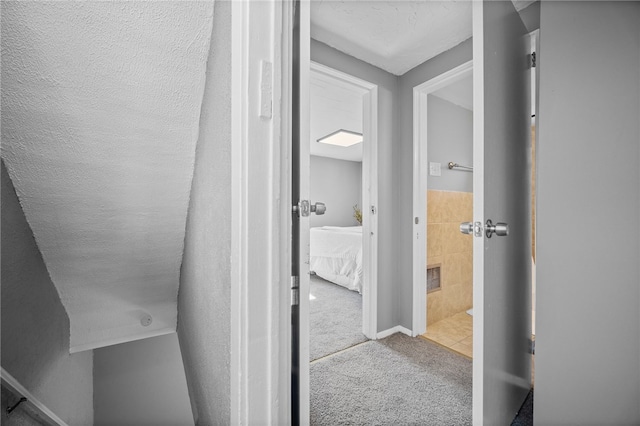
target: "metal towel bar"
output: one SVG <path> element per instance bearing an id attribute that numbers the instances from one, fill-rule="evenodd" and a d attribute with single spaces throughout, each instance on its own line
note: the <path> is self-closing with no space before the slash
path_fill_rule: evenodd
<path id="1" fill-rule="evenodd" d="M 466 170 L 473 171 L 473 167 L 466 166 L 458 164 L 459 163 L 449 162 L 448 164 L 448 168 L 451 169 L 458 168 Z"/>

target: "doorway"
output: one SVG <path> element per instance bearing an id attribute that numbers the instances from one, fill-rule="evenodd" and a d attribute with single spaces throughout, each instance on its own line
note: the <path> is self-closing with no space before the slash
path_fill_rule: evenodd
<path id="1" fill-rule="evenodd" d="M 345 223 L 344 218 L 336 216 L 332 221 L 326 223 L 317 216 L 311 218 L 310 227 L 314 228 L 321 224 L 332 227 L 350 225 L 361 227 L 360 252 L 360 260 L 354 264 L 347 277 L 338 270 L 329 272 L 324 278 L 342 283 L 348 288 L 362 294 L 362 332 L 368 339 L 375 339 L 377 330 L 377 207 L 378 192 L 377 153 L 377 85 L 315 62 L 311 62 L 311 84 L 316 86 L 316 90 L 311 89 L 310 148 L 309 152 L 311 156 L 346 160 L 360 163 L 360 175 L 361 181 L 359 185 L 360 198 L 352 200 L 352 204 L 337 198 L 335 202 L 345 206 L 333 206 L 335 208 L 351 210 L 352 218 L 351 223 Z M 330 146 L 319 142 L 323 137 L 344 129 L 349 133 L 360 133 L 361 141 L 350 147 Z M 360 111 L 355 114 L 351 111 L 339 110 L 330 114 L 330 109 L 343 108 L 355 98 L 360 98 Z M 325 92 L 320 103 L 314 99 L 314 93 Z M 313 111 L 314 104 L 326 110 Z M 321 171 L 316 179 L 311 180 L 322 181 Z M 354 117 L 359 117 L 361 122 L 353 123 Z M 357 256 L 358 248 L 353 248 L 352 253 Z M 315 198 L 313 185 L 310 196 Z M 335 193 L 340 188 L 333 188 Z M 329 212 L 332 206 L 327 205 Z"/>
<path id="2" fill-rule="evenodd" d="M 423 223 L 426 230 L 426 283 L 427 287 L 426 322 L 426 331 L 422 336 L 470 358 L 473 352 L 473 322 L 472 315 L 473 293 L 473 248 L 471 236 L 460 233 L 460 223 L 473 221 L 473 92 L 472 69 L 460 74 L 461 78 L 427 94 L 427 111 L 420 112 L 427 115 L 428 136 L 426 149 L 428 162 L 425 172 L 427 176 L 426 219 Z"/>
<path id="3" fill-rule="evenodd" d="M 459 233 L 459 222 L 472 220 L 472 196 L 473 134 L 465 135 L 472 122 L 454 124 L 457 136 L 437 131 L 436 124 L 429 130 L 429 104 L 434 112 L 439 112 L 453 119 L 468 121 L 472 116 L 469 92 L 472 88 L 471 78 L 473 71 L 472 60 L 457 67 L 414 88 L 414 183 L 413 206 L 415 223 L 425 225 L 416 227 L 413 243 L 413 335 L 418 336 L 428 332 L 428 319 L 431 324 L 460 313 L 463 321 L 470 319 L 464 317 L 471 307 L 472 295 L 472 254 L 471 239 Z M 452 344 L 470 345 L 470 336 L 455 336 L 459 338 L 454 342 L 447 341 L 446 336 L 439 340 Z M 428 291 L 431 295 L 432 313 L 428 313 Z M 432 231 L 431 240 L 428 239 L 428 230 Z M 430 147 L 428 134 L 433 136 Z"/>

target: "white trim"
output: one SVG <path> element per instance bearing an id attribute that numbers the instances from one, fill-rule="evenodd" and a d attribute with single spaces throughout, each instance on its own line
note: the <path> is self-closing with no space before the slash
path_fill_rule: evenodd
<path id="1" fill-rule="evenodd" d="M 473 57 L 475 61 L 475 68 L 473 74 L 473 165 L 474 169 L 473 180 L 473 210 L 474 221 L 484 223 L 484 131 L 485 120 L 484 109 L 484 2 L 474 2 L 472 6 L 473 49 Z M 484 322 L 485 315 L 484 290 L 484 238 L 473 238 L 473 307 L 474 311 L 473 320 L 473 363 L 472 372 L 473 376 L 472 391 L 472 419 L 473 425 L 483 425 L 484 419 Z"/>
<path id="2" fill-rule="evenodd" d="M 125 343 L 136 341 L 142 339 L 150 338 L 173 333 L 177 333 L 175 328 L 164 328 L 162 329 L 154 330 L 144 333 L 139 333 L 134 336 L 126 336 L 107 340 L 103 340 L 99 342 L 90 343 L 72 346 L 69 349 L 69 353 L 71 354 L 94 349 Z"/>
<path id="3" fill-rule="evenodd" d="M 413 257 L 413 296 L 412 335 L 416 336 L 426 332 L 426 288 L 427 240 L 426 229 L 427 219 L 426 215 L 427 207 L 427 175 L 426 171 L 427 159 L 427 127 L 428 123 L 427 116 L 428 94 L 464 78 L 473 73 L 473 61 L 468 61 L 415 87 L 413 91 L 413 194 L 413 209 L 414 217 L 418 219 L 417 225 L 414 220 Z"/>
<path id="4" fill-rule="evenodd" d="M 35 397 L 10 374 L 3 368 L 0 368 L 0 375 L 3 387 L 4 386 L 12 393 L 21 397 L 27 398 L 27 401 L 23 404 L 29 404 L 36 408 L 40 414 L 44 416 L 46 420 L 50 421 L 53 425 L 67 426 L 67 424 Z M 2 407 L 2 410 L 6 410 L 7 407 Z"/>
<path id="5" fill-rule="evenodd" d="M 279 229 L 274 229 L 273 235 L 279 239 L 280 290 L 270 302 L 279 312 L 277 331 L 273 344 L 279 355 L 273 367 L 272 380 L 277 382 L 277 391 L 273 394 L 278 399 L 272 402 L 275 407 L 273 424 L 291 425 L 291 381 L 292 365 L 291 328 L 290 283 L 292 250 L 291 243 L 292 216 L 290 213 L 293 202 L 291 196 L 291 173 L 292 107 L 291 102 L 292 80 L 291 76 L 292 66 L 293 2 L 277 2 L 281 5 L 279 14 L 275 14 L 276 28 L 280 29 L 280 45 L 274 41 L 274 47 L 279 55 L 274 62 L 274 76 L 281 76 L 274 84 L 274 102 L 273 106 L 274 118 L 274 149 L 279 149 L 279 156 L 274 152 L 274 159 L 279 159 L 279 163 L 274 166 L 274 172 L 279 171 L 279 180 L 274 177 L 273 188 L 279 191 L 280 204 L 279 211 Z"/>
<path id="6" fill-rule="evenodd" d="M 280 44 L 284 29 L 288 24 L 285 2 L 239 2 L 232 2 L 231 35 L 231 233 L 230 340 L 230 424 L 245 425 L 264 423 L 271 424 L 288 424 L 290 415 L 290 361 L 288 352 L 290 331 L 290 318 L 288 304 L 282 305 L 282 295 L 288 283 L 288 274 L 283 278 L 282 235 L 290 229 L 282 230 L 283 218 L 290 210 L 283 212 L 282 207 L 281 153 L 286 143 L 283 139 L 283 124 L 288 117 L 286 110 L 280 108 L 284 91 L 281 75 L 284 45 Z M 260 117 L 261 61 L 270 62 L 275 67 L 271 77 L 273 118 Z M 260 206 L 260 220 L 256 220 L 256 205 Z"/>
<path id="7" fill-rule="evenodd" d="M 412 336 L 412 331 L 402 326 L 398 325 L 389 329 L 379 332 L 376 337 L 377 339 L 381 339 L 387 337 L 391 335 L 399 332 L 404 334 L 408 336 Z"/>
<path id="8" fill-rule="evenodd" d="M 247 73 L 246 58 L 249 49 L 247 43 L 249 30 L 247 22 L 248 5 L 243 2 L 232 2 L 232 14 L 231 104 L 231 256 L 231 276 L 230 305 L 230 423 L 239 425 L 248 423 L 247 342 L 246 324 L 247 320 L 246 309 L 247 278 L 246 267 L 246 247 L 247 243 L 246 226 L 246 216 L 243 212 L 246 205 L 246 144 L 244 114 Z"/>
<path id="9" fill-rule="evenodd" d="M 357 91 L 364 96 L 363 105 L 363 134 L 364 138 L 363 153 L 363 174 L 362 185 L 363 203 L 362 207 L 363 221 L 363 279 L 365 286 L 363 293 L 363 321 L 362 326 L 363 334 L 371 339 L 375 339 L 377 332 L 377 289 L 378 278 L 377 274 L 378 256 L 378 127 L 378 86 L 372 83 L 312 61 L 311 66 L 312 73 L 329 78 L 333 82 L 337 82 Z M 372 214 L 371 209 L 374 205 L 377 214 Z M 371 237 L 366 239 L 365 235 Z"/>

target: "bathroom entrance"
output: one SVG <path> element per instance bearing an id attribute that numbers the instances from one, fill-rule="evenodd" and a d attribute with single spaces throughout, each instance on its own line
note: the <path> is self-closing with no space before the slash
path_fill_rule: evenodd
<path id="1" fill-rule="evenodd" d="M 427 136 L 426 141 L 426 167 L 421 168 L 426 176 L 426 220 L 424 224 L 426 233 L 426 266 L 425 270 L 426 294 L 426 331 L 422 336 L 470 358 L 473 353 L 473 244 L 472 237 L 460 233 L 460 223 L 473 221 L 473 92 L 472 69 L 470 65 L 445 85 L 427 93 L 426 98 L 426 111 L 420 111 L 426 118 Z"/>

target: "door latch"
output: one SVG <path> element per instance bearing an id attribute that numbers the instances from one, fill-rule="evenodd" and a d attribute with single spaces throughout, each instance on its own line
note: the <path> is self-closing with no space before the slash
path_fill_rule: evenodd
<path id="1" fill-rule="evenodd" d="M 326 204 L 319 202 L 314 203 L 316 204 L 311 204 L 309 200 L 302 200 L 296 205 L 292 206 L 292 212 L 297 214 L 301 217 L 308 217 L 311 213 L 315 213 L 317 215 L 323 215 L 326 211 Z"/>
<path id="2" fill-rule="evenodd" d="M 475 222 L 474 225 L 474 236 L 477 237 L 483 237 L 483 227 L 481 222 Z"/>

